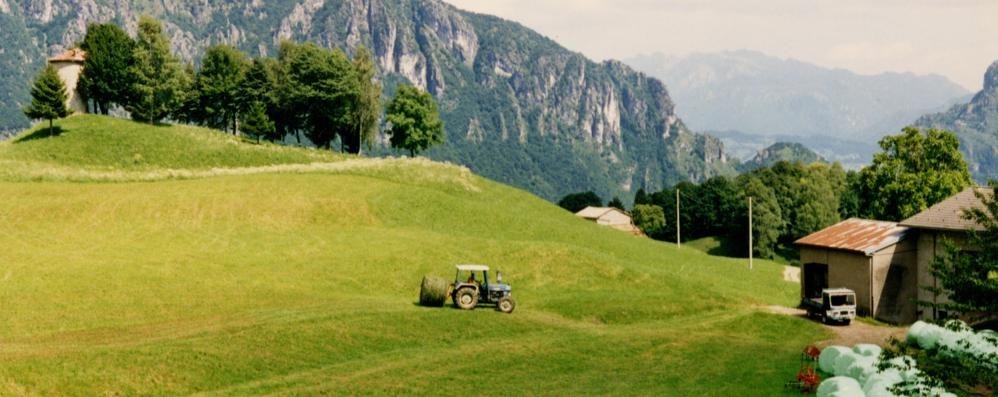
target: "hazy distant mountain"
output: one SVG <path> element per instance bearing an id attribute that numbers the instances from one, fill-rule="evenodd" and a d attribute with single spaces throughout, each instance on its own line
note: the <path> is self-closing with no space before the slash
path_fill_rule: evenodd
<path id="1" fill-rule="evenodd" d="M 791 59 L 781 59 L 750 51 L 731 51 L 722 53 L 694 54 L 679 58 L 659 54 L 637 57 L 624 61 L 636 68 L 663 80 L 677 104 L 677 111 L 691 129 L 703 131 L 714 130 L 734 130 L 753 135 L 781 135 L 803 137 L 802 143 L 814 147 L 823 136 L 872 145 L 883 135 L 896 132 L 923 114 L 936 110 L 969 93 L 966 89 L 939 75 L 919 76 L 908 73 L 884 73 L 870 76 L 839 69 L 829 69 Z"/>
<path id="2" fill-rule="evenodd" d="M 777 142 L 762 150 L 758 151 L 754 157 L 748 161 L 742 164 L 737 168 L 741 172 L 745 172 L 772 165 L 780 161 L 799 162 L 806 164 L 825 161 L 822 157 L 802 144 L 793 142 Z"/>
<path id="3" fill-rule="evenodd" d="M 961 150 L 964 154 L 973 175 L 980 182 L 985 182 L 989 179 L 998 179 L 998 61 L 995 61 L 985 73 L 983 89 L 979 92 L 967 103 L 956 105 L 944 112 L 924 116 L 917 120 L 916 125 L 924 127 L 932 127 L 946 129 L 956 132 L 960 140 Z"/>

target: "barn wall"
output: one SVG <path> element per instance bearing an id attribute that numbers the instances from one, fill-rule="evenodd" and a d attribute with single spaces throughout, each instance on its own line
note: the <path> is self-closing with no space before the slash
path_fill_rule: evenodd
<path id="1" fill-rule="evenodd" d="M 629 225 L 631 222 L 631 218 L 625 214 L 617 211 L 610 211 L 598 218 L 597 223 L 605 225 Z"/>
<path id="2" fill-rule="evenodd" d="M 938 286 L 938 282 L 931 272 L 931 263 L 934 258 L 944 253 L 946 249 L 944 241 L 948 240 L 960 247 L 965 247 L 967 243 L 966 234 L 958 232 L 924 230 L 919 230 L 917 241 L 918 254 L 917 259 L 917 296 L 919 300 L 929 302 L 944 303 L 949 300 L 944 296 L 933 296 L 932 292 L 924 290 L 921 286 Z M 935 319 L 939 317 L 939 313 L 934 313 L 931 307 L 919 307 L 917 311 L 917 317 L 921 319 Z"/>
<path id="3" fill-rule="evenodd" d="M 872 313 L 879 319 L 894 323 L 910 323 L 917 319 L 917 306 L 915 302 L 918 292 L 917 281 L 917 243 L 913 240 L 907 240 L 878 252 L 873 256 L 872 287 L 872 298 L 873 302 Z"/>
<path id="4" fill-rule="evenodd" d="M 842 287 L 851 289 L 856 293 L 857 305 L 857 312 L 866 315 L 872 312 L 871 302 L 870 269 L 870 258 L 864 254 L 831 249 L 824 249 L 812 247 L 801 247 L 801 264 L 818 263 L 828 265 L 828 288 L 838 288 Z"/>

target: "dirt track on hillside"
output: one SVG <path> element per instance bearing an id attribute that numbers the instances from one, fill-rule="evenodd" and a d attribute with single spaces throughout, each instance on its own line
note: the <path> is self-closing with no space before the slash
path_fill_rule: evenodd
<path id="1" fill-rule="evenodd" d="M 891 336 L 903 339 L 908 327 L 902 327 L 874 325 L 859 321 L 854 321 L 847 325 L 827 325 L 823 324 L 821 325 L 835 334 L 834 338 L 817 342 L 816 345 L 821 348 L 832 345 L 852 346 L 859 343 L 867 343 L 876 344 L 881 346 L 885 345 Z M 801 317 L 820 324 L 817 320 L 808 319 L 805 311 L 800 309 L 777 306 L 767 306 L 764 310 L 773 313 Z"/>

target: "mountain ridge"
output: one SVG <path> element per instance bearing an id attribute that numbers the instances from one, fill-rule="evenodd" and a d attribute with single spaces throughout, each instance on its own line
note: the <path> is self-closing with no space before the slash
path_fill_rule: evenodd
<path id="1" fill-rule="evenodd" d="M 946 111 L 924 115 L 915 121 L 915 125 L 928 128 L 940 128 L 955 132 L 960 142 L 960 148 L 974 178 L 981 183 L 985 183 L 990 179 L 998 179 L 998 61 L 994 61 L 984 74 L 982 90 L 973 95 L 969 102 L 954 105 Z"/>
<path id="2" fill-rule="evenodd" d="M 406 81 L 426 89 L 436 97 L 448 132 L 448 144 L 426 152 L 430 158 L 463 163 L 479 174 L 527 189 L 551 201 L 572 191 L 594 190 L 605 196 L 626 196 L 639 187 L 657 188 L 686 179 L 697 181 L 715 175 L 733 172 L 719 139 L 691 132 L 674 112 L 674 105 L 664 84 L 615 61 L 594 62 L 517 23 L 492 16 L 467 12 L 436 0 L 386 2 L 379 0 L 307 0 L 270 5 L 254 0 L 185 8 L 179 0 L 166 0 L 156 3 L 90 0 L 52 0 L 47 7 L 10 0 L 11 11 L 3 17 L 20 16 L 26 31 L 38 32 L 41 38 L 30 59 L 38 59 L 81 38 L 87 22 L 117 21 L 130 30 L 138 13 L 149 13 L 164 21 L 165 32 L 172 38 L 174 51 L 184 59 L 195 60 L 208 43 L 230 43 L 254 55 L 273 52 L 280 40 L 311 41 L 349 51 L 363 43 L 373 51 L 388 93 L 396 83 Z M 27 79 L 34 68 L 22 68 L 20 79 Z"/>
<path id="3" fill-rule="evenodd" d="M 966 89 L 939 75 L 921 76 L 909 73 L 886 72 L 874 75 L 863 75 L 839 68 L 827 68 L 794 59 L 778 58 L 747 49 L 714 53 L 696 53 L 681 57 L 646 55 L 624 60 L 638 69 L 663 80 L 679 105 L 677 109 L 691 128 L 698 131 L 734 130 L 759 136 L 796 136 L 804 138 L 801 142 L 811 147 L 820 147 L 823 135 L 865 144 L 869 147 L 860 163 L 868 163 L 880 136 L 895 133 L 921 115 L 941 108 L 952 100 L 968 93 Z M 855 152 L 847 151 L 839 153 L 822 153 L 830 160 L 848 162 Z"/>

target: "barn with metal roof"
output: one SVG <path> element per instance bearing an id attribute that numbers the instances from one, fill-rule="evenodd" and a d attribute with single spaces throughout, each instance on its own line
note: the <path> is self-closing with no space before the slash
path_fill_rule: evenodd
<path id="1" fill-rule="evenodd" d="M 914 321 L 916 312 L 914 301 L 917 290 L 915 286 L 916 274 L 916 248 L 908 228 L 891 222 L 851 218 L 799 239 L 795 243 L 800 249 L 802 268 L 801 286 L 803 296 L 819 297 L 822 289 L 841 287 L 852 289 L 856 294 L 858 311 L 864 315 L 871 315 L 884 320 L 897 323 Z"/>
<path id="2" fill-rule="evenodd" d="M 797 240 L 802 265 L 801 280 L 802 296 L 809 297 L 819 296 L 822 288 L 843 287 L 855 290 L 857 298 L 857 309 L 863 314 L 894 323 L 909 323 L 919 319 L 942 319 L 946 314 L 929 307 L 920 307 L 916 301 L 945 303 L 946 297 L 929 292 L 924 286 L 939 287 L 931 271 L 932 261 L 945 251 L 946 241 L 966 250 L 974 250 L 966 244 L 968 231 L 981 230 L 981 226 L 963 216 L 965 210 L 971 208 L 984 208 L 980 196 L 989 197 L 995 193 L 990 188 L 970 187 L 899 223 L 852 218 L 843 221 Z"/>

